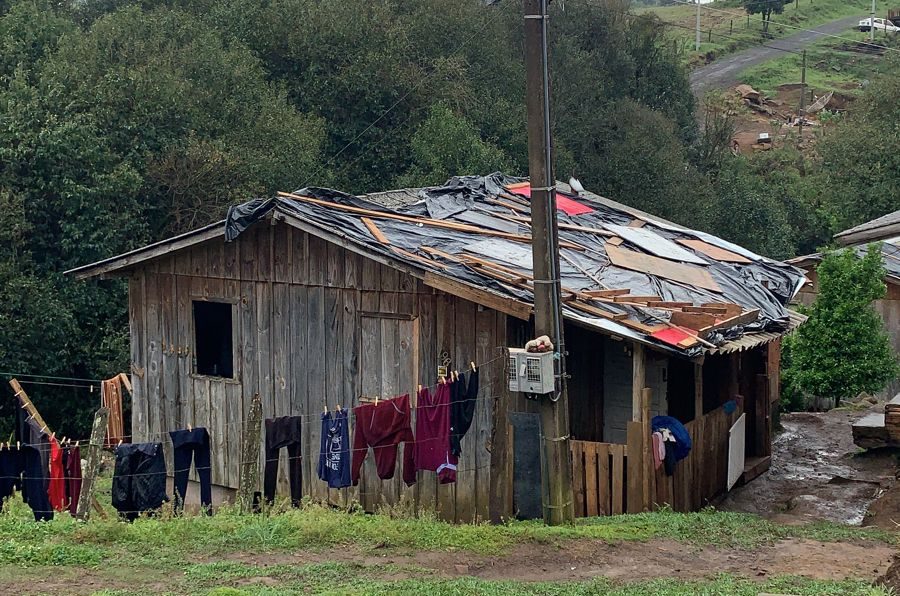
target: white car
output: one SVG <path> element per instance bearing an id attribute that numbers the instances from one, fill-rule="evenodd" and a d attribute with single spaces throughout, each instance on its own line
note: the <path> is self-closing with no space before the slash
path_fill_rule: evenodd
<path id="1" fill-rule="evenodd" d="M 874 21 L 874 29 L 894 33 L 900 32 L 900 28 L 887 19 L 879 18 L 875 18 Z M 873 27 L 872 23 L 873 19 L 869 18 L 859 21 L 858 28 L 862 32 L 869 31 Z"/>

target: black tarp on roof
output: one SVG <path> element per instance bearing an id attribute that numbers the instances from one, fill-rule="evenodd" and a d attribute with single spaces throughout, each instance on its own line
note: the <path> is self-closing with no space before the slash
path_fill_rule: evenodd
<path id="1" fill-rule="evenodd" d="M 566 193 L 559 195 L 580 211 L 589 208 L 589 212 L 572 215 L 558 211 L 559 222 L 591 230 L 559 229 L 562 286 L 579 291 L 602 288 L 628 288 L 632 295 L 656 295 L 665 300 L 698 304 L 716 302 L 732 302 L 746 309 L 760 309 L 759 320 L 745 327 L 727 330 L 715 339 L 722 341 L 755 331 L 778 332 L 788 330 L 790 320 L 786 306 L 806 280 L 801 270 L 760 256 L 711 235 L 687 229 L 636 211 L 593 195 L 581 196 Z M 509 188 L 522 180 L 497 173 L 487 176 L 456 177 L 439 187 L 391 192 L 415 193 L 419 201 L 394 209 L 332 189 L 308 188 L 267 200 L 256 200 L 231 208 L 226 223 L 226 240 L 233 240 L 254 221 L 274 209 L 330 233 L 336 232 L 366 249 L 405 262 L 413 268 L 424 269 L 525 302 L 534 301 L 529 289 L 501 282 L 470 265 L 437 257 L 423 249 L 432 247 L 450 255 L 478 255 L 507 268 L 531 276 L 531 244 L 494 234 L 530 235 L 528 198 L 511 195 Z M 674 254 L 673 263 L 689 261 L 689 265 L 707 272 L 722 291 L 693 286 L 660 276 L 614 266 L 607 255 L 606 241 L 618 231 L 626 236 L 620 247 L 637 253 Z M 659 309 L 604 303 L 603 310 L 627 314 L 630 319 L 647 324 L 658 323 L 658 317 L 667 318 L 671 314 Z M 746 258 L 748 263 L 721 262 L 673 241 L 697 239 Z M 633 329 L 565 307 L 565 316 L 592 323 L 605 330 L 634 337 Z M 377 213 L 370 217 L 391 244 L 379 243 L 362 220 L 363 215 L 337 208 L 337 204 Z M 442 228 L 426 223 L 428 219 L 474 226 L 477 232 Z M 621 227 L 639 221 L 640 234 L 626 233 Z M 303 196 L 335 204 L 331 206 L 303 201 Z M 585 250 L 565 248 L 566 241 L 576 244 Z M 413 218 L 404 222 L 379 215 Z M 413 259 L 402 251 L 417 255 Z"/>

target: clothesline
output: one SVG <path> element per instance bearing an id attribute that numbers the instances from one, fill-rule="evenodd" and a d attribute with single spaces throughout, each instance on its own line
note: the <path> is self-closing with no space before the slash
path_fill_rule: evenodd
<path id="1" fill-rule="evenodd" d="M 177 468 L 167 471 L 166 473 L 190 472 L 192 469 L 197 471 L 204 470 L 213 470 L 213 465 L 207 466 L 197 467 L 193 465 L 185 468 Z M 306 455 L 302 454 L 296 457 L 292 457 L 285 455 L 283 459 L 286 461 L 309 458 L 316 460 L 320 457 L 317 452 L 315 455 L 311 454 Z M 407 444 L 411 447 L 416 444 L 422 444 L 434 441 L 443 440 L 443 437 L 436 437 L 431 439 L 416 440 L 404 443 L 404 449 Z M 151 472 L 149 473 L 135 473 L 125 475 L 132 478 L 146 476 L 158 476 L 161 472 Z M 371 448 L 367 445 L 366 447 L 357 449 L 351 448 L 341 450 L 341 453 L 367 452 Z M 237 463 L 240 467 L 248 463 L 256 463 L 261 460 L 255 458 L 251 460 L 241 460 Z M 262 463 L 281 461 L 282 457 L 268 459 L 262 457 Z M 18 476 L 23 479 L 44 479 L 48 477 L 32 477 L 24 476 Z M 0 475 L 0 479 L 18 478 L 17 477 Z M 33 444 L 28 447 L 39 449 Z M 465 469 L 460 469 L 457 471 L 470 471 Z M 73 478 L 66 476 L 61 477 L 67 479 Z"/>
<path id="2" fill-rule="evenodd" d="M 140 435 L 141 439 L 140 442 L 162 442 L 160 441 L 152 441 L 146 438 L 153 437 L 160 437 L 165 438 L 169 436 L 170 431 L 162 431 Z M 302 425 L 315 424 L 320 424 L 322 413 L 317 414 L 303 415 L 296 415 L 300 418 L 317 416 L 316 420 L 301 421 L 297 423 Z M 58 440 L 62 442 L 62 439 L 67 438 L 72 445 L 77 444 L 83 446 L 89 444 L 89 439 L 75 439 L 70 437 L 61 437 L 54 434 Z M 474 401 L 487 401 L 499 399 L 500 395 L 491 395 L 475 398 L 459 400 L 459 402 Z M 244 425 L 243 421 L 225 422 L 220 426 L 230 427 Z M 210 426 L 202 425 L 192 426 L 192 428 L 206 428 L 209 432 Z M 422 406 L 418 409 L 426 408 L 439 407 L 439 403 L 434 405 Z M 133 439 L 139 435 L 125 435 L 124 438 Z M 0 444 L 7 445 L 7 442 L 0 442 Z M 348 409 L 348 417 L 352 411 Z M 417 409 L 410 407 L 411 410 Z"/>

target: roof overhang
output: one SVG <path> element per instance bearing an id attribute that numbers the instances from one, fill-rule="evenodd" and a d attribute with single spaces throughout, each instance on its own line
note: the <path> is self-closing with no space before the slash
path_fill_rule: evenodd
<path id="1" fill-rule="evenodd" d="M 69 270 L 64 272 L 65 275 L 74 275 L 76 279 L 86 279 L 94 277 L 120 277 L 126 274 L 131 267 L 197 244 L 220 237 L 224 237 L 225 220 L 221 220 L 198 229 L 124 253 L 120 255 Z"/>

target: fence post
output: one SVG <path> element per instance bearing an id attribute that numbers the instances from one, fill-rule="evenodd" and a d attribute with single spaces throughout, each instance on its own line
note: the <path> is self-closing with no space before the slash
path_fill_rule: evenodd
<path id="1" fill-rule="evenodd" d="M 95 480 L 99 471 L 101 460 L 102 447 L 106 433 L 109 414 L 109 408 L 102 407 L 95 412 L 89 444 L 87 446 L 86 464 L 83 476 L 83 480 L 76 511 L 76 518 L 83 521 L 88 519 L 91 507 L 94 503 L 94 496 Z"/>
<path id="2" fill-rule="evenodd" d="M 258 393 L 253 396 L 248 416 L 243 429 L 243 443 L 241 453 L 241 463 L 240 486 L 238 498 L 242 514 L 252 512 L 253 508 L 254 493 L 259 484 L 259 457 L 262 421 L 262 407 L 260 398 Z"/>
<path id="3" fill-rule="evenodd" d="M 730 22 L 730 26 L 729 33 L 732 34 L 733 34 L 733 19 L 731 19 Z"/>

